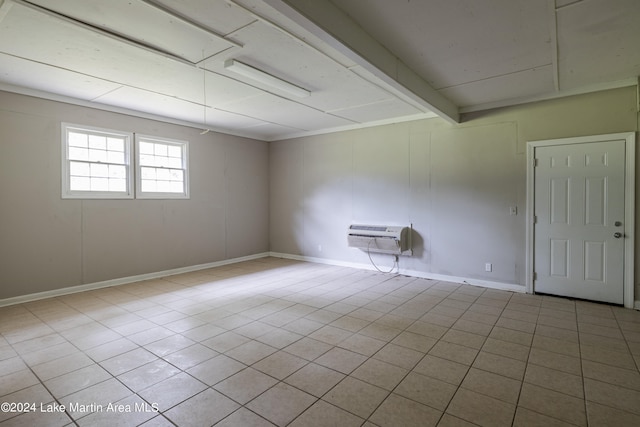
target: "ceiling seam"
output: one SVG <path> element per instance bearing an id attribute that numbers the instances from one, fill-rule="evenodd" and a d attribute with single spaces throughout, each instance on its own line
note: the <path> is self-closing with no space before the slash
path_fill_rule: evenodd
<path id="1" fill-rule="evenodd" d="M 559 61 L 558 28 L 557 15 L 556 0 L 548 0 L 548 8 L 550 17 L 549 22 L 550 32 L 551 58 L 553 70 L 552 69 L 554 86 L 556 92 L 560 92 L 559 72 Z"/>
<path id="2" fill-rule="evenodd" d="M 424 111 L 424 107 L 418 103 L 410 99 L 406 99 L 398 94 L 393 93 L 388 89 L 373 81 L 362 74 L 353 70 L 363 68 L 360 64 L 346 65 L 321 50 L 293 33 L 279 26 L 279 25 L 249 9 L 233 0 L 223 0 L 236 6 L 252 16 L 261 22 L 275 29 L 285 35 L 311 49 L 322 56 L 349 71 L 391 96 L 397 98 L 424 113 L 432 112 L 430 111 Z M 329 114 L 329 110 L 317 110 Z M 242 27 L 245 28 L 251 24 Z M 337 116 L 343 118 L 345 117 Z"/>
<path id="3" fill-rule="evenodd" d="M 534 70 L 552 65 L 552 63 L 548 63 L 546 64 L 542 64 L 528 68 L 493 76 L 476 80 L 469 81 L 454 85 L 441 87 L 437 89 L 438 91 L 457 87 L 469 84 L 481 82 L 491 80 L 496 78 L 500 78 L 528 71 Z"/>
<path id="4" fill-rule="evenodd" d="M 10 0 L 22 6 L 61 20 L 82 28 L 99 35 L 133 46 L 137 47 L 144 50 L 189 66 L 195 67 L 194 63 L 186 59 L 163 50 L 140 42 L 121 34 L 103 29 L 57 12 L 24 0 Z"/>

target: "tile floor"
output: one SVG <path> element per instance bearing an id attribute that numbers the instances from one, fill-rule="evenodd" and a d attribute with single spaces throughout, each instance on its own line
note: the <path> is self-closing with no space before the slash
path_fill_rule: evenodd
<path id="1" fill-rule="evenodd" d="M 0 403 L 10 403 L 0 411 L 0 426 L 272 426 L 471 426 L 640 426 L 640 311 L 557 298 L 527 295 L 422 279 L 272 258 L 266 258 L 218 268 L 0 308 Z"/>

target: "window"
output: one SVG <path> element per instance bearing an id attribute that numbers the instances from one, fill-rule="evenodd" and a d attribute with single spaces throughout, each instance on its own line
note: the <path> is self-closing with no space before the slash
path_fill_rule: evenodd
<path id="1" fill-rule="evenodd" d="M 136 135 L 136 158 L 138 171 L 136 182 L 136 197 L 141 198 L 165 199 L 170 198 L 189 198 L 188 173 L 188 143 L 184 141 L 179 141 L 142 135 Z"/>
<path id="2" fill-rule="evenodd" d="M 62 198 L 133 198 L 131 178 L 130 157 L 132 134 L 123 132 L 84 126 L 62 123 L 62 141 L 63 145 L 62 154 Z"/>

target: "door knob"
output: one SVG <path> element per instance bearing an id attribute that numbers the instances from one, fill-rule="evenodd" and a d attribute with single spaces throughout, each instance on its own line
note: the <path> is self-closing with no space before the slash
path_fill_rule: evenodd
<path id="1" fill-rule="evenodd" d="M 618 232 L 615 232 L 614 235 L 615 238 L 620 238 L 622 237 L 622 233 Z"/>

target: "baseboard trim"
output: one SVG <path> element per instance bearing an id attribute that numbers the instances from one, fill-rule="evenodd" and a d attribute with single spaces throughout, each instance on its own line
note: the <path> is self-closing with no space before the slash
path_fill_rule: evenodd
<path id="1" fill-rule="evenodd" d="M 7 306 L 49 298 L 109 287 L 118 286 L 136 282 L 196 271 L 263 258 L 271 256 L 269 252 L 263 252 L 263 253 L 202 264 L 143 274 L 98 282 L 68 287 L 47 291 L 2 299 L 0 301 L 0 307 Z"/>
<path id="2" fill-rule="evenodd" d="M 636 310 L 640 310 L 640 301 L 636 300 L 634 303 L 634 307 L 632 307 Z"/>
<path id="3" fill-rule="evenodd" d="M 491 281 L 455 276 L 444 275 L 421 271 L 404 269 L 401 268 L 393 273 L 434 280 L 444 281 L 475 286 L 479 286 L 492 289 L 509 291 L 520 293 L 526 293 L 526 287 L 522 285 Z M 371 264 L 348 262 L 336 260 L 274 252 L 270 252 L 270 256 L 280 258 L 309 262 L 331 265 L 355 268 L 366 270 L 376 270 Z"/>

